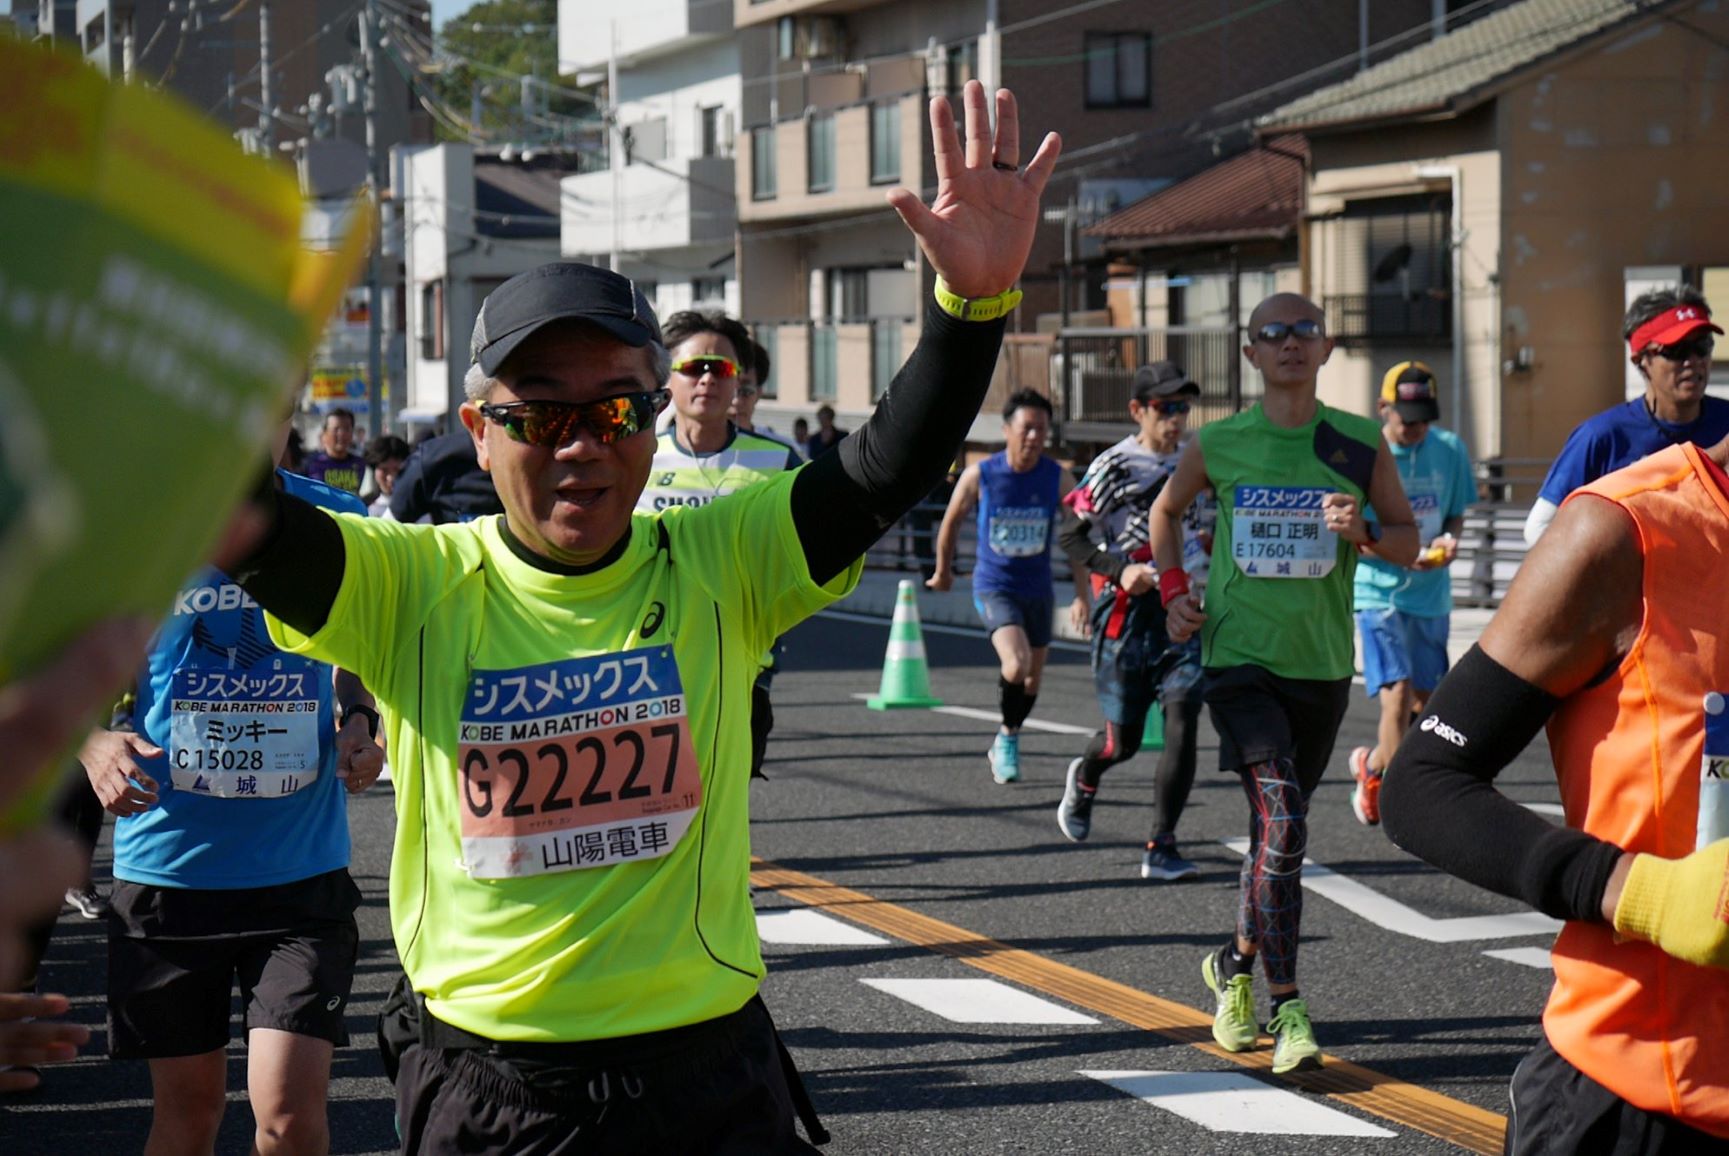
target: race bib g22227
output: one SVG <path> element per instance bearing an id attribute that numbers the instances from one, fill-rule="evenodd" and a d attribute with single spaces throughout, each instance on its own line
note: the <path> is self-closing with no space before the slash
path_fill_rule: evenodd
<path id="1" fill-rule="evenodd" d="M 1243 485 L 1236 487 L 1231 531 L 1233 560 L 1245 575 L 1258 578 L 1317 579 L 1330 573 L 1337 561 L 1337 535 L 1326 526 L 1322 502 L 1330 491 L 1324 488 Z"/>
<path id="2" fill-rule="evenodd" d="M 584 869 L 667 856 L 692 824 L 703 794 L 690 732 L 680 674 L 671 647 L 659 647 L 503 670 L 477 669 L 472 674 L 460 721 L 458 766 L 464 867 L 475 878 L 508 878 Z"/>

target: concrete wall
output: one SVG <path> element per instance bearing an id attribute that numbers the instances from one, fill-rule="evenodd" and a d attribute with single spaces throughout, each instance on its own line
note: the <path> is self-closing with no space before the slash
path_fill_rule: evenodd
<path id="1" fill-rule="evenodd" d="M 1679 13 L 1699 34 L 1660 20 L 1537 75 L 1500 98 L 1499 125 L 1506 152 L 1502 280 L 1506 348 L 1532 347 L 1535 365 L 1505 378 L 1504 452 L 1513 457 L 1552 457 L 1576 422 L 1622 399 L 1626 345 L 1621 339 L 1624 268 L 1650 265 L 1729 266 L 1729 65 L 1729 10 L 1719 3 L 1702 3 Z"/>

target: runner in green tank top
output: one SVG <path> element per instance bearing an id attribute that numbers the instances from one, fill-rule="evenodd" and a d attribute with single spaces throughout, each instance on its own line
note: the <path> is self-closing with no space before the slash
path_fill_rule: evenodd
<path id="1" fill-rule="evenodd" d="M 1302 296 L 1286 293 L 1266 298 L 1251 315 L 1245 357 L 1264 377 L 1265 398 L 1251 409 L 1202 428 L 1154 505 L 1149 529 L 1172 641 L 1181 641 L 1201 630 L 1209 710 L 1220 739 L 1221 769 L 1239 773 L 1251 806 L 1251 844 L 1242 869 L 1235 938 L 1203 959 L 1203 978 L 1217 998 L 1213 1038 L 1228 1051 L 1244 1051 L 1259 1042 L 1252 989 L 1253 962 L 1259 954 L 1272 998 L 1273 1072 L 1281 1073 L 1318 1066 L 1320 1051 L 1295 979 L 1308 800 L 1326 767 L 1346 705 L 1353 667 L 1352 579 L 1359 552 L 1402 566 L 1416 560 L 1417 530 L 1390 452 L 1374 420 L 1333 409 L 1317 399 L 1317 375 L 1333 349 L 1322 310 Z M 1182 560 L 1181 516 L 1198 494 L 1210 486 L 1219 503 L 1211 572 L 1202 608 L 1190 594 Z M 1376 512 L 1376 522 L 1364 521 L 1364 502 Z"/>

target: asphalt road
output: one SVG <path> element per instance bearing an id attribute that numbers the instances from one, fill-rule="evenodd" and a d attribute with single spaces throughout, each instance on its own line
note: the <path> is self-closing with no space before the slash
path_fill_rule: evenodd
<path id="1" fill-rule="evenodd" d="M 778 920 L 764 993 L 841 1154 L 950 1152 L 1227 1153 L 1457 1152 L 1489 1143 L 1515 1063 L 1535 1043 L 1549 972 L 1485 953 L 1547 945 L 1543 931 L 1461 920 L 1519 913 L 1519 906 L 1434 873 L 1352 818 L 1343 752 L 1371 738 L 1375 713 L 1366 697 L 1354 696 L 1333 770 L 1314 797 L 1309 857 L 1331 872 L 1309 871 L 1299 979 L 1331 1064 L 1322 1078 L 1295 1085 L 1210 1052 L 1199 958 L 1231 931 L 1239 856 L 1224 841 L 1246 836 L 1246 806 L 1236 780 L 1216 773 L 1216 740 L 1203 721 L 1198 780 L 1178 834 L 1203 875 L 1178 885 L 1142 881 L 1137 870 L 1151 815 L 1153 755 L 1145 753 L 1107 775 L 1087 844 L 1069 844 L 1054 824 L 1065 768 L 1086 737 L 1029 728 L 1023 739 L 1023 781 L 996 786 L 983 759 L 994 724 L 945 712 L 870 712 L 859 697 L 877 690 L 887 624 L 820 617 L 794 631 L 775 691 L 777 723 L 764 782 L 753 785 L 759 909 Z M 90 1057 L 53 1070 L 39 1095 L 0 1101 L 0 1153 L 138 1152 L 150 1114 L 144 1066 L 104 1061 L 102 928 L 66 915 L 46 966 L 47 986 L 73 995 L 75 1015 L 97 1030 Z M 332 1092 L 333 1153 L 394 1152 L 390 1091 L 372 1044 L 372 1022 L 396 969 L 384 911 L 392 814 L 388 784 L 351 805 L 364 951 L 348 1017 L 355 1045 L 337 1052 Z M 953 707 L 995 710 L 995 663 L 983 636 L 926 631 L 935 692 Z M 1097 721 L 1084 654 L 1055 650 L 1034 721 L 1087 728 Z M 1557 799 L 1540 740 L 1500 781 L 1511 797 L 1541 806 Z M 243 1099 L 244 1048 L 231 1048 L 231 1101 L 218 1151 L 245 1152 L 252 1127 Z M 835 931 L 858 942 L 815 944 Z"/>

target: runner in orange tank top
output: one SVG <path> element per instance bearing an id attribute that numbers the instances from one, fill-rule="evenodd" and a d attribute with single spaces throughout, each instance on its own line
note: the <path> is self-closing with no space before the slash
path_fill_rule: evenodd
<path id="1" fill-rule="evenodd" d="M 1459 877 L 1530 903 L 1567 923 L 1553 950 L 1556 982 L 1544 1016 L 1544 1039 L 1513 1075 L 1507 1152 L 1729 1153 L 1729 966 L 1729 638 L 1729 585 L 1721 579 L 1729 554 L 1729 438 L 1706 451 L 1690 444 L 1668 448 L 1574 492 L 1523 567 L 1479 645 L 1447 676 L 1400 747 L 1383 791 L 1383 820 L 1394 842 Z M 1567 824 L 1558 828 L 1496 792 L 1490 783 L 1546 722 Z"/>

